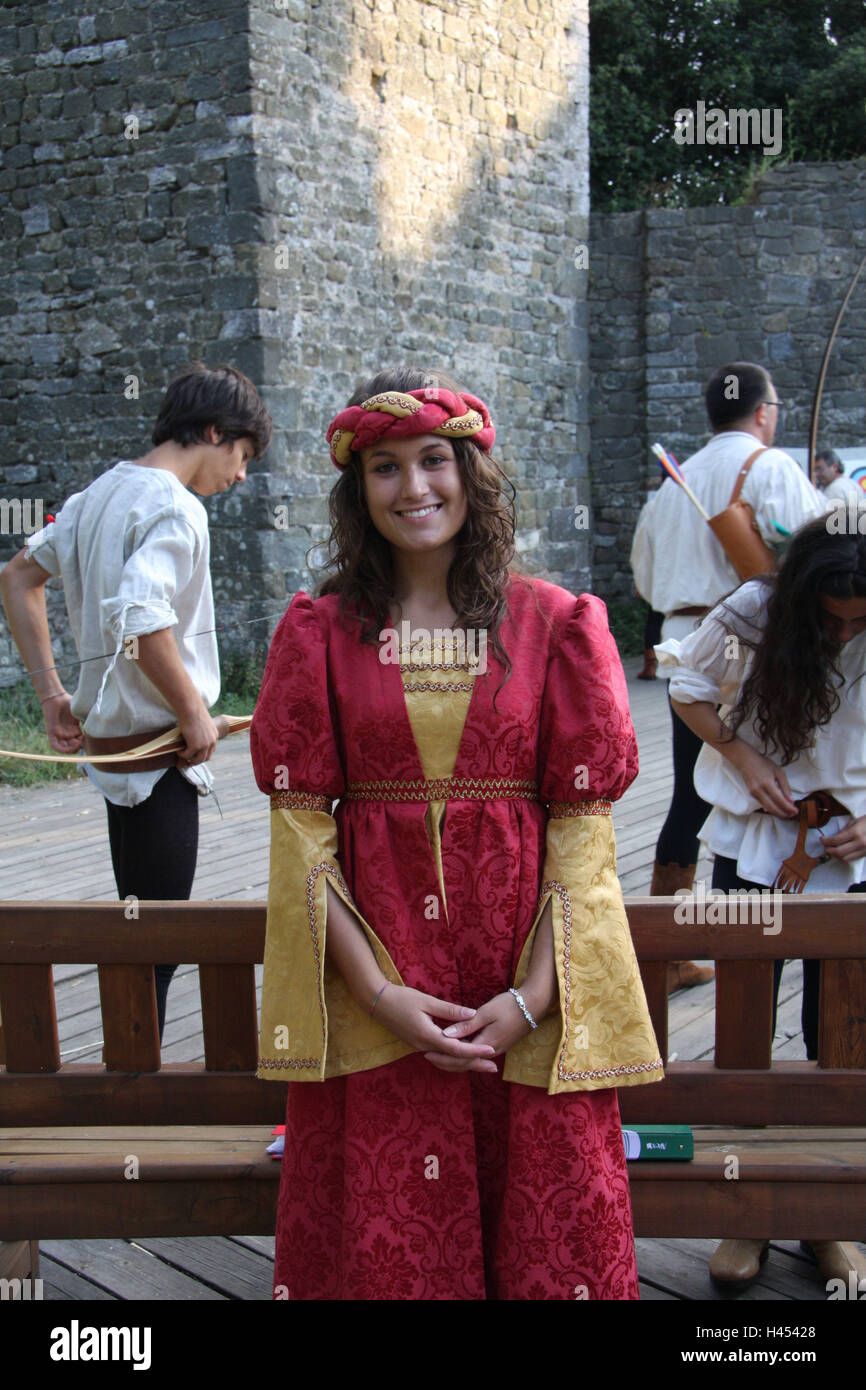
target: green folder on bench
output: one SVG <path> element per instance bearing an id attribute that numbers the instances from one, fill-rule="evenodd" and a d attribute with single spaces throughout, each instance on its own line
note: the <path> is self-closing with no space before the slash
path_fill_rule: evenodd
<path id="1" fill-rule="evenodd" d="M 622 1129 L 627 1160 L 663 1159 L 667 1161 L 674 1160 L 689 1160 L 694 1158 L 694 1144 L 692 1131 L 687 1125 L 639 1125 Z"/>

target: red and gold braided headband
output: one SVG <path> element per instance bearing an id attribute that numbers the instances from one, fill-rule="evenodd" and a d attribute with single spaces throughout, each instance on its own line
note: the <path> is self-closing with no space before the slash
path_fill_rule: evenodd
<path id="1" fill-rule="evenodd" d="M 472 437 L 476 445 L 487 453 L 495 439 L 495 429 L 485 405 L 480 399 L 468 393 L 457 394 L 447 389 L 428 387 L 405 392 L 384 392 L 369 398 L 360 405 L 348 407 L 336 415 L 328 428 L 326 436 L 334 465 L 342 470 L 348 465 L 351 451 L 365 448 L 385 436 L 399 438 L 430 433 L 453 439 Z"/>

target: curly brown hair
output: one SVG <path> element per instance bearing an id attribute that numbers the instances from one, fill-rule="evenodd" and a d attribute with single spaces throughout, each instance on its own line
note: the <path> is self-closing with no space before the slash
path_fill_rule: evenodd
<path id="1" fill-rule="evenodd" d="M 456 552 L 447 574 L 447 597 L 457 616 L 456 627 L 488 631 L 490 646 L 510 677 L 512 664 L 498 631 L 507 611 L 507 590 L 510 579 L 528 583 L 529 579 L 513 563 L 515 544 L 515 488 L 497 458 L 479 449 L 470 439 L 455 439 L 452 444 L 467 503 L 467 517 L 456 537 Z M 316 586 L 315 596 L 338 593 L 340 614 L 359 623 L 361 642 L 377 643 L 379 631 L 390 625 L 389 606 L 394 594 L 392 548 L 371 521 L 365 496 L 360 452 L 354 451 L 329 496 L 330 533 L 327 562 L 314 568 L 330 571 Z M 446 372 L 402 366 L 382 371 L 358 386 L 346 406 L 356 405 L 385 390 L 405 392 L 435 386 L 461 394 L 461 388 Z"/>
<path id="2" fill-rule="evenodd" d="M 729 724 L 733 735 L 750 716 L 767 754 L 780 753 L 785 766 L 813 745 L 815 730 L 826 725 L 839 707 L 843 676 L 837 664 L 842 648 L 824 617 L 819 600 L 822 595 L 837 599 L 866 598 L 866 535 L 830 533 L 826 515 L 802 526 L 794 535 L 777 574 L 760 577 L 767 590 L 765 623 L 750 622 L 728 599 L 723 606 L 732 619 L 731 629 L 755 656 L 749 675 L 743 684 Z"/>

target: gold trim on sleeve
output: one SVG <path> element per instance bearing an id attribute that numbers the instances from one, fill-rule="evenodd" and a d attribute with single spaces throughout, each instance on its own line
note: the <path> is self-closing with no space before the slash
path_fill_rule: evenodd
<path id="1" fill-rule="evenodd" d="M 335 867 L 329 863 L 322 861 L 310 868 L 306 881 L 306 895 L 309 925 L 315 963 L 317 994 L 319 1001 L 322 1049 L 322 1058 L 278 1059 L 260 1057 L 259 1068 L 266 1070 L 320 1068 L 327 1049 L 326 1017 L 323 1002 L 322 958 L 316 911 L 316 883 L 321 872 L 330 875 L 340 887 L 348 901 L 352 904 L 353 898 L 343 877 Z"/>
<path id="2" fill-rule="evenodd" d="M 321 1058 L 289 1059 L 259 1058 L 259 1069 L 266 1070 L 299 1069 L 318 1069 L 321 1065 Z"/>
<path id="3" fill-rule="evenodd" d="M 611 801 L 602 799 L 579 802 L 551 802 L 547 805 L 550 818 L 577 817 L 588 815 L 611 815 Z"/>
<path id="4" fill-rule="evenodd" d="M 651 1062 L 627 1064 L 616 1067 L 575 1071 L 566 1071 L 564 1061 L 570 1038 L 571 1016 L 571 979 L 570 974 L 571 962 L 572 920 L 571 897 L 565 885 L 552 879 L 543 883 L 539 899 L 539 906 L 549 890 L 558 894 L 563 912 L 564 961 L 563 966 L 564 992 L 563 1006 L 564 1022 L 563 1041 L 557 1061 L 557 1077 L 564 1082 L 600 1078 L 605 1079 L 653 1071 L 664 1067 L 661 1055 Z"/>
<path id="5" fill-rule="evenodd" d="M 281 790 L 270 794 L 270 806 L 272 810 L 281 809 L 306 809 L 330 814 L 332 806 L 332 799 L 322 795 L 301 791 Z"/>

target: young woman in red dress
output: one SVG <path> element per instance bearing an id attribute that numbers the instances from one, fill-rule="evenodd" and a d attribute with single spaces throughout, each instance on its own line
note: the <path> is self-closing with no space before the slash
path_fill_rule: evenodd
<path id="1" fill-rule="evenodd" d="M 615 1087 L 661 1080 L 662 1071 L 616 877 L 611 807 L 638 772 L 622 666 L 600 601 L 518 573 L 514 566 L 513 488 L 490 452 L 495 432 L 485 405 L 442 375 L 402 367 L 365 382 L 327 430 L 332 460 L 341 472 L 331 496 L 330 572 L 314 597 L 298 592 L 274 635 L 251 736 L 256 779 L 271 800 L 271 861 L 259 1076 L 290 1081 L 276 1236 L 275 1298 L 318 1300 L 637 1299 L 638 1291 L 627 1174 Z"/>

